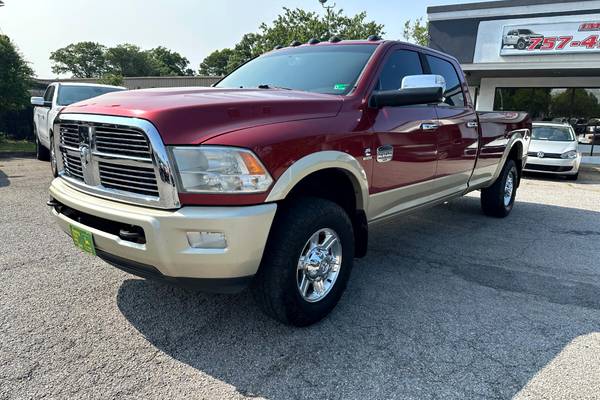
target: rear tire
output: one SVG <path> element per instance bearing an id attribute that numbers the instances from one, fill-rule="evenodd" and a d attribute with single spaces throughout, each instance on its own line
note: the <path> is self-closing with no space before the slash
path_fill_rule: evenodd
<path id="1" fill-rule="evenodd" d="M 261 308 L 267 315 L 285 324 L 297 326 L 307 326 L 317 322 L 329 314 L 340 299 L 346 287 L 353 266 L 354 246 L 354 238 L 352 224 L 346 212 L 338 205 L 330 201 L 318 198 L 305 197 L 281 206 L 272 228 L 259 270 L 251 287 L 254 297 Z M 315 240 L 313 245 L 310 240 L 321 235 L 323 239 Z M 326 260 L 319 264 L 317 260 Z M 326 249 L 329 242 L 330 248 Z"/>
<path id="2" fill-rule="evenodd" d="M 39 140 L 37 130 L 34 133 L 36 149 L 36 156 L 37 160 L 44 161 L 50 161 L 50 153 L 48 149 L 43 146 Z"/>
<path id="3" fill-rule="evenodd" d="M 514 205 L 519 177 L 515 161 L 510 158 L 505 164 L 499 176 L 492 186 L 481 190 L 481 207 L 485 215 L 501 218 L 508 216 Z"/>

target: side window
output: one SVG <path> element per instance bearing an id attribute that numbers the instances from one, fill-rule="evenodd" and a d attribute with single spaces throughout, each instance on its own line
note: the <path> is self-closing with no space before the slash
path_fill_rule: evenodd
<path id="1" fill-rule="evenodd" d="M 401 88 L 402 79 L 406 76 L 411 75 L 419 75 L 423 74 L 423 71 L 418 53 L 410 50 L 396 50 L 390 55 L 385 64 L 381 73 L 378 85 L 376 90 L 396 90 Z"/>
<path id="2" fill-rule="evenodd" d="M 56 86 L 49 86 L 46 91 L 44 95 L 44 100 L 48 102 L 51 102 L 53 98 L 55 87 Z"/>
<path id="3" fill-rule="evenodd" d="M 461 82 L 453 65 L 447 61 L 437 57 L 427 55 L 426 58 L 430 67 L 431 74 L 439 75 L 443 76 L 446 82 L 445 103 L 451 106 L 464 107 L 465 105 L 465 100 L 461 85 Z"/>

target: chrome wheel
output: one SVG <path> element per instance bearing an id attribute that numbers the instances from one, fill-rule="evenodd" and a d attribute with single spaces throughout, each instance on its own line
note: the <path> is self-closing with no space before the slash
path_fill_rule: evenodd
<path id="1" fill-rule="evenodd" d="M 335 231 L 328 228 L 324 228 L 314 233 L 306 243 L 302 251 L 298 261 L 297 274 L 297 286 L 300 294 L 304 300 L 312 303 L 317 302 L 326 297 L 333 287 L 339 274 L 342 261 L 342 247 L 340 239 Z"/>
<path id="2" fill-rule="evenodd" d="M 507 207 L 510 205 L 513 195 L 515 181 L 514 174 L 511 170 L 507 176 L 504 191 L 504 206 Z"/>

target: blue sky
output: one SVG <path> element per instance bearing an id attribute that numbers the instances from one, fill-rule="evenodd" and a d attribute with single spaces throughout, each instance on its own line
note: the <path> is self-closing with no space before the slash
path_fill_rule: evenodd
<path id="1" fill-rule="evenodd" d="M 196 0 L 5 0 L 5 7 L 0 7 L 0 30 L 16 43 L 39 77 L 47 78 L 56 77 L 51 72 L 51 64 L 48 59 L 51 51 L 77 41 L 95 41 L 110 46 L 126 42 L 149 48 L 161 45 L 179 52 L 190 60 L 192 68 L 196 69 L 204 57 L 214 50 L 234 45 L 244 33 L 256 31 L 261 22 L 271 22 L 284 6 L 292 8 L 297 7 L 319 11 L 320 5 L 317 0 Z M 365 10 L 369 18 L 385 25 L 386 38 L 399 39 L 402 35 L 403 25 L 406 20 L 426 15 L 426 7 L 431 5 L 465 3 L 470 1 L 451 0 L 403 1 L 385 0 L 336 0 L 337 6 L 352 14 Z"/>

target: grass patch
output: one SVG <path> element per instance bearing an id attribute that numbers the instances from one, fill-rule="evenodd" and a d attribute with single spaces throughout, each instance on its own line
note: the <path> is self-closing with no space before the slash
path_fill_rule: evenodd
<path id="1" fill-rule="evenodd" d="M 35 153 L 35 143 L 28 141 L 20 140 L 5 139 L 0 141 L 0 153 Z"/>

